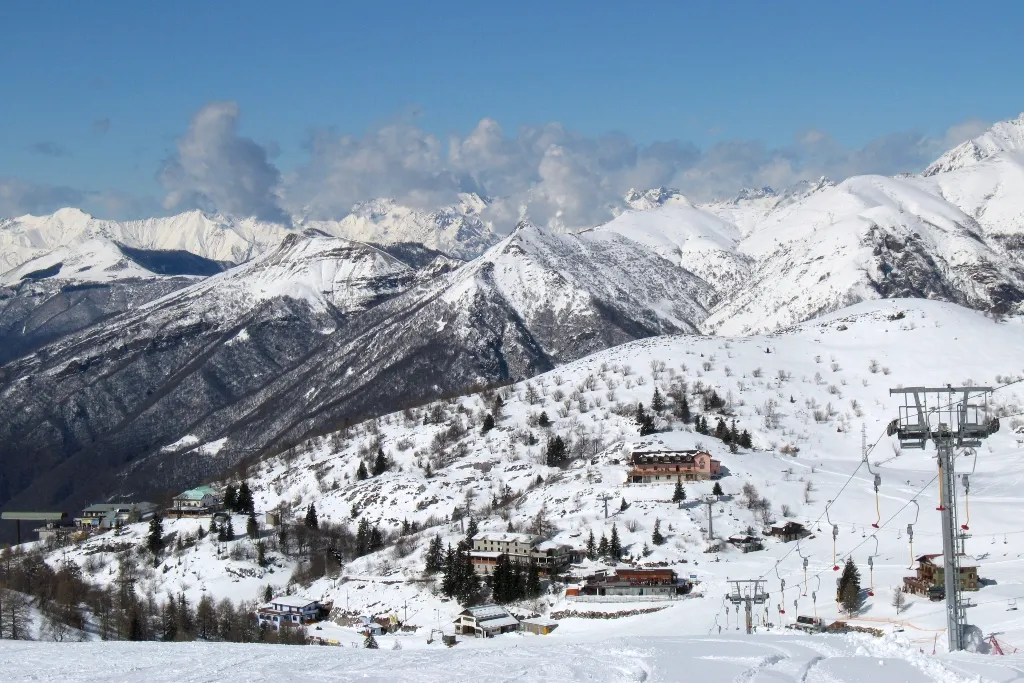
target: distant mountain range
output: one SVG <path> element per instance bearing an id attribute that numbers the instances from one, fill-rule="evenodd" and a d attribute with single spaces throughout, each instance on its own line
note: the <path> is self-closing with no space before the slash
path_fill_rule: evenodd
<path id="1" fill-rule="evenodd" d="M 920 176 L 858 176 L 836 184 L 824 178 L 777 192 L 770 188 L 744 190 L 732 199 L 696 205 L 671 189 L 632 190 L 623 198 L 621 214 L 602 225 L 567 235 L 522 222 L 511 235 L 500 236 L 481 217 L 487 201 L 467 194 L 458 205 L 428 212 L 402 207 L 389 200 L 366 202 L 341 221 L 297 221 L 291 226 L 191 212 L 167 218 L 122 222 L 95 219 L 75 209 L 0 220 L 0 382 L 0 505 L 66 506 L 118 492 L 153 493 L 218 474 L 240 461 L 366 417 L 484 385 L 532 376 L 589 354 L 637 339 L 676 333 L 739 335 L 774 331 L 866 299 L 909 297 L 939 299 L 998 314 L 1018 312 L 1024 296 L 1024 157 L 1021 119 L 1001 124 L 942 156 Z"/>

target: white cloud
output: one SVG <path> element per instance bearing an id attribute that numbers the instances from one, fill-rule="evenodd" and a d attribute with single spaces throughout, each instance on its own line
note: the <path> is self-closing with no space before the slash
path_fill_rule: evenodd
<path id="1" fill-rule="evenodd" d="M 177 153 L 165 161 L 158 177 L 166 192 L 163 203 L 165 208 L 172 211 L 193 208 L 246 216 L 254 216 L 267 220 L 288 221 L 286 214 L 280 209 L 277 194 L 280 178 L 279 170 L 268 160 L 267 150 L 251 139 L 239 136 L 237 132 L 239 115 L 238 105 L 233 102 L 211 102 L 197 112 L 184 135 L 177 142 Z"/>
<path id="2" fill-rule="evenodd" d="M 158 177 L 165 190 L 162 207 L 169 212 L 192 208 L 285 221 L 290 214 L 325 219 L 344 217 L 358 201 L 389 196 L 404 204 L 431 209 L 455 202 L 459 192 L 475 192 L 493 198 L 485 216 L 500 230 L 508 230 L 523 216 L 541 224 L 569 228 L 589 227 L 609 219 L 621 206 L 621 198 L 629 188 L 674 187 L 696 201 L 733 195 L 741 188 L 769 185 L 780 190 L 799 181 L 825 175 L 837 181 L 856 174 L 918 171 L 951 147 L 982 132 L 987 124 L 976 120 L 962 121 L 935 138 L 911 132 L 889 134 L 855 149 L 844 146 L 822 130 L 810 129 L 796 136 L 791 144 L 772 148 L 757 140 L 726 139 L 703 150 L 688 141 L 670 140 L 641 144 L 618 132 L 594 137 L 577 133 L 556 122 L 506 132 L 497 120 L 484 118 L 467 133 L 441 138 L 405 120 L 388 121 L 358 135 L 317 128 L 308 135 L 306 162 L 282 175 L 272 160 L 277 151 L 238 134 L 239 108 L 233 102 L 211 102 L 198 111 L 177 143 L 176 153 L 165 162 Z M 146 209 L 146 202 L 112 193 L 101 194 L 9 181 L 0 186 L 0 215 L 86 201 L 120 214 Z"/>

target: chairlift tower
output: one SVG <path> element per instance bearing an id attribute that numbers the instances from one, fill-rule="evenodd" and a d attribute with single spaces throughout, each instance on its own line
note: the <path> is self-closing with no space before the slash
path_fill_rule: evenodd
<path id="1" fill-rule="evenodd" d="M 761 579 L 747 580 L 726 580 L 733 585 L 732 592 L 727 595 L 727 599 L 734 605 L 738 606 L 742 604 L 745 606 L 745 621 L 747 634 L 752 634 L 753 626 L 752 610 L 754 605 L 766 604 L 769 596 L 764 590 L 765 581 Z"/>
<path id="2" fill-rule="evenodd" d="M 963 535 L 957 522 L 954 449 L 980 446 L 982 440 L 999 430 L 999 419 L 989 417 L 988 396 L 993 390 L 989 387 L 954 387 L 948 385 L 943 388 L 909 387 L 890 390 L 890 395 L 902 395 L 903 401 L 899 409 L 899 417 L 888 425 L 887 434 L 897 436 L 903 448 L 925 449 L 929 440 L 934 442 L 937 454 L 940 491 L 939 508 L 942 528 L 947 629 L 950 652 L 964 649 L 967 604 L 961 600 L 959 553 L 962 549 Z"/>

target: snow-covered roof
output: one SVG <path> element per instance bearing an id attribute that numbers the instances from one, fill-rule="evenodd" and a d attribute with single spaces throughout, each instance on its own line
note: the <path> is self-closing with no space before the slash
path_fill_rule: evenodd
<path id="1" fill-rule="evenodd" d="M 216 496 L 217 492 L 210 486 L 201 486 L 183 492 L 176 497 L 177 499 L 186 500 L 201 500 L 206 496 Z"/>
<path id="2" fill-rule="evenodd" d="M 517 542 L 526 544 L 530 544 L 534 542 L 536 537 L 530 534 L 505 532 L 481 532 L 473 537 L 473 541 L 512 542 Z"/>
<path id="3" fill-rule="evenodd" d="M 918 558 L 918 562 L 927 561 L 937 567 L 944 567 L 944 556 L 941 554 L 924 555 Z M 958 559 L 961 568 L 972 567 L 976 567 L 980 564 L 975 557 L 968 555 L 959 555 Z"/>
<path id="4" fill-rule="evenodd" d="M 562 544 L 549 540 L 537 544 L 536 547 L 539 550 L 548 550 L 557 549 L 567 547 Z"/>
<path id="5" fill-rule="evenodd" d="M 498 551 L 470 551 L 470 557 L 492 558 L 496 558 L 504 554 Z"/>
<path id="6" fill-rule="evenodd" d="M 317 601 L 305 597 L 294 595 L 288 595 L 273 598 L 269 604 L 274 605 L 280 605 L 288 607 L 302 608 L 316 603 Z"/>
<path id="7" fill-rule="evenodd" d="M 480 627 L 485 629 L 498 628 L 509 626 L 516 626 L 519 624 L 519 620 L 509 614 L 508 616 L 478 621 L 482 621 L 479 625 Z"/>
<path id="8" fill-rule="evenodd" d="M 544 617 L 537 617 L 535 618 L 524 619 L 521 623 L 532 624 L 542 626 L 557 626 L 558 622 L 552 619 Z"/>
<path id="9" fill-rule="evenodd" d="M 495 605 L 483 605 L 485 606 L 471 607 L 467 608 L 463 613 L 475 617 L 478 621 L 489 620 L 508 616 L 508 612 L 502 607 Z"/>

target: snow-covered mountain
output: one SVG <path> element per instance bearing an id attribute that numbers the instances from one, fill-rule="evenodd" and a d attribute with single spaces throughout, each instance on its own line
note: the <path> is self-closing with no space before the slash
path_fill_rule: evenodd
<path id="1" fill-rule="evenodd" d="M 111 316 L 134 308 L 175 290 L 185 287 L 222 270 L 221 264 L 184 251 L 156 251 L 130 248 L 102 238 L 95 238 L 61 247 L 28 261 L 0 276 L 0 364 L 26 354 L 62 337 L 84 329 Z"/>
<path id="2" fill-rule="evenodd" d="M 487 206 L 487 201 L 474 194 L 462 194 L 457 204 L 430 211 L 399 205 L 392 199 L 378 199 L 356 204 L 349 215 L 340 220 L 325 221 L 319 220 L 295 221 L 299 224 L 320 230 L 328 234 L 366 242 L 384 245 L 406 242 L 411 242 L 464 259 L 477 256 L 500 239 L 494 232 L 492 226 L 479 217 Z"/>
<path id="3" fill-rule="evenodd" d="M 926 177 L 974 166 L 987 159 L 1003 153 L 1024 151 L 1024 112 L 1017 119 L 996 123 L 982 134 L 953 148 L 927 167 L 922 174 Z"/>
<path id="4" fill-rule="evenodd" d="M 71 335 L 1 368 L 0 467 L 8 481 L 35 482 L 18 495 L 74 498 L 111 487 L 113 472 L 121 472 L 120 488 L 176 485 L 216 473 L 245 456 L 358 417 L 479 385 L 528 377 L 593 352 L 647 336 L 696 331 L 715 293 L 701 280 L 632 240 L 614 234 L 565 236 L 525 224 L 479 258 L 449 271 L 457 263 L 429 261 L 426 275 L 385 252 L 365 244 L 312 233 L 289 235 L 276 250 Z M 233 436 L 230 446 L 203 460 L 160 452 L 160 448 L 191 434 L 203 440 Z M 100 452 L 110 469 L 95 466 Z"/>
<path id="5" fill-rule="evenodd" d="M 475 195 L 463 195 L 458 204 L 432 211 L 419 210 L 398 205 L 394 200 L 380 199 L 355 205 L 351 214 L 339 220 L 326 221 L 294 219 L 292 227 L 250 218 L 208 214 L 195 210 L 164 218 L 118 221 L 95 218 L 77 209 L 66 208 L 49 215 L 37 216 L 28 215 L 0 220 L 0 273 L 12 269 L 29 260 L 60 248 L 99 238 L 140 249 L 185 251 L 216 261 L 242 263 L 277 246 L 285 236 L 307 228 L 333 236 L 380 244 L 412 242 L 459 257 L 474 257 L 500 239 L 479 216 L 487 203 Z"/>
<path id="6" fill-rule="evenodd" d="M 742 642 L 763 642 L 768 622 L 780 629 L 806 613 L 886 630 L 887 640 L 862 637 L 861 646 L 916 652 L 946 625 L 943 607 L 911 594 L 909 609 L 899 613 L 891 604 L 892 588 L 901 586 L 914 557 L 938 550 L 940 521 L 933 452 L 902 450 L 884 428 L 899 412 L 889 387 L 954 383 L 994 386 L 1021 379 L 1022 319 L 1000 323 L 953 304 L 916 299 L 867 302 L 766 336 L 735 338 L 677 335 L 641 340 L 596 353 L 511 386 L 450 397 L 346 426 L 253 462 L 244 473 L 259 512 L 278 509 L 299 521 L 314 504 L 322 523 L 376 525 L 394 544 L 358 558 L 349 553 L 337 575 L 299 579 L 296 556 L 279 551 L 276 534 L 265 533 L 270 567 L 256 564 L 245 536 L 219 545 L 212 535 L 165 557 L 160 566 L 140 577 L 139 592 L 182 591 L 194 605 L 203 594 L 247 600 L 267 586 L 333 602 L 341 616 L 396 613 L 425 631 L 450 622 L 462 607 L 440 595 L 439 578 L 424 575 L 424 553 L 435 534 L 454 547 L 466 534 L 454 517 L 470 515 L 487 532 L 542 530 L 545 539 L 583 550 L 589 535 L 609 538 L 614 528 L 631 563 L 669 567 L 699 583 L 689 599 L 661 603 L 589 604 L 567 599 L 561 587 L 512 607 L 557 619 L 554 642 L 621 637 L 624 628 L 647 639 L 664 633 L 705 638 L 723 625 L 727 634 L 738 622 L 736 612 L 725 613 L 728 579 L 761 577 L 772 599 L 757 613 L 760 634 Z M 961 518 L 971 525 L 965 549 L 977 558 L 983 582 L 969 620 L 1013 643 L 1024 639 L 1024 628 L 1006 603 L 1020 594 L 1021 538 L 1012 521 L 1019 507 L 1020 443 L 1021 383 L 994 392 L 989 414 L 1002 415 L 1001 428 L 976 455 L 958 458 L 958 469 L 972 473 L 969 523 L 959 483 Z M 673 484 L 626 485 L 629 453 L 642 448 L 703 448 L 723 463 L 723 493 L 712 508 L 716 551 L 709 552 L 706 497 L 714 482 L 686 482 L 683 503 L 673 502 Z M 764 537 L 764 550 L 746 554 L 723 540 L 764 529 L 766 516 L 741 493 L 748 486 L 765 502 L 768 519 L 804 523 L 812 533 L 798 545 Z M 99 583 L 114 583 L 110 536 L 51 552 L 49 562 L 76 561 Z M 859 565 L 867 605 L 860 617 L 844 617 L 833 598 L 834 566 L 850 556 Z M 714 436 L 698 434 L 675 414 L 681 397 L 714 428 L 719 414 L 751 434 L 753 449 L 732 449 Z M 196 436 L 165 446 L 196 462 L 232 443 Z M 640 437 L 634 417 L 638 401 L 649 407 L 656 388 L 667 403 L 657 417 L 658 433 Z M 557 435 L 568 445 L 568 463 L 549 467 L 545 443 Z M 381 449 L 390 463 L 386 472 L 360 480 L 356 471 Z M 208 520 L 166 520 L 165 533 L 193 536 Z M 507 654 L 530 646 L 520 635 L 480 641 Z M 835 675 L 808 662 L 791 680 L 844 680 Z M 144 522 L 130 527 L 115 539 L 121 544 L 142 545 L 148 529 Z M 895 680 L 961 680 L 936 669 L 918 677 L 900 673 Z M 602 559 L 583 561 L 582 573 L 604 570 L 613 564 Z M 863 465 L 861 425 L 873 447 Z M 648 614 L 625 616 L 618 611 L 661 608 Z M 775 676 L 773 655 L 762 663 L 773 681 Z M 725 402 L 719 409 L 708 405 L 712 391 Z M 811 640 L 824 649 L 837 635 Z M 873 472 L 880 475 L 879 496 L 873 492 Z M 915 531 L 912 545 L 903 532 L 910 523 Z M 494 429 L 482 428 L 487 414 L 495 419 Z M 665 542 L 653 543 L 656 524 Z M 608 618 L 584 619 L 590 610 Z"/>

